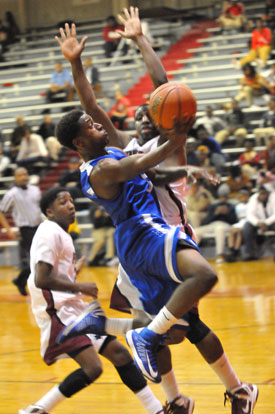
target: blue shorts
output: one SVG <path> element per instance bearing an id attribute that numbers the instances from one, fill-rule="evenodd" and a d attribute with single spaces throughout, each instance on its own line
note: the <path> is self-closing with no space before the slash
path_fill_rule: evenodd
<path id="1" fill-rule="evenodd" d="M 115 233 L 115 237 L 117 252 L 121 265 L 119 271 L 120 275 L 117 282 L 118 287 L 121 292 L 129 301 L 133 306 L 134 309 L 141 309 L 152 316 L 156 315 L 161 308 L 165 305 L 178 285 L 182 280 L 177 268 L 176 261 L 176 252 L 178 241 L 183 239 L 185 246 L 199 250 L 198 246 L 186 233 L 182 232 L 181 227 L 172 227 L 167 225 L 162 219 L 148 215 L 143 215 L 138 218 L 134 217 L 120 224 L 117 228 Z"/>

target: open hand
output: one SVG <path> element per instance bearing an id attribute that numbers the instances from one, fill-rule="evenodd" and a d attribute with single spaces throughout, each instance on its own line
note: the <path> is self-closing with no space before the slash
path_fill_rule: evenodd
<path id="1" fill-rule="evenodd" d="M 137 7 L 135 7 L 131 6 L 129 11 L 125 8 L 123 9 L 125 16 L 126 17 L 124 17 L 119 14 L 118 15 L 118 19 L 124 26 L 124 31 L 116 30 L 116 32 L 120 34 L 122 37 L 130 39 L 134 39 L 138 36 L 142 35 L 142 30 L 141 23 L 139 17 L 139 11 Z"/>
<path id="2" fill-rule="evenodd" d="M 190 129 L 194 123 L 195 121 L 195 116 L 191 116 L 186 122 L 186 117 L 184 116 L 181 120 L 177 120 L 175 116 L 173 123 L 173 127 L 170 129 L 166 129 L 159 127 L 158 127 L 161 136 L 170 140 L 170 141 L 178 143 L 180 145 L 185 145 L 186 140 L 187 138 L 187 134 Z"/>
<path id="3" fill-rule="evenodd" d="M 86 295 L 91 296 L 95 298 L 97 298 L 98 293 L 98 289 L 95 283 L 91 283 L 85 282 L 80 284 L 80 289 L 81 293 L 85 294 Z"/>
<path id="4" fill-rule="evenodd" d="M 76 27 L 74 23 L 72 25 L 70 30 L 69 23 L 65 23 L 65 32 L 63 28 L 60 28 L 60 31 L 61 39 L 57 36 L 55 36 L 55 38 L 60 47 L 63 54 L 66 59 L 70 62 L 80 57 L 85 45 L 86 39 L 87 41 L 87 36 L 84 36 L 81 40 L 81 42 L 78 41 L 76 37 Z"/>

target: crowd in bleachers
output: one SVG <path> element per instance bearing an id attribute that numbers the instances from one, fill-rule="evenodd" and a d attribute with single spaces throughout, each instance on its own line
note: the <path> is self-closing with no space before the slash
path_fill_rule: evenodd
<path id="1" fill-rule="evenodd" d="M 258 2 L 244 2 L 228 1 L 221 5 L 221 13 L 213 27 L 211 37 L 200 39 L 205 45 L 188 51 L 197 55 L 183 61 L 179 57 L 176 63 L 184 63 L 184 68 L 168 71 L 175 81 L 186 82 L 193 90 L 198 102 L 197 118 L 188 138 L 186 146 L 188 164 L 203 167 L 220 177 L 221 185 L 217 187 L 203 181 L 188 183 L 186 197 L 189 219 L 196 232 L 198 240 L 203 246 L 214 236 L 216 263 L 240 259 L 251 260 L 257 259 L 255 245 L 251 245 L 252 239 L 273 237 L 275 230 L 275 67 L 273 63 L 274 11 L 274 1 L 268 1 L 260 7 Z M 72 154 L 62 148 L 55 137 L 55 124 L 64 111 L 80 105 L 76 95 L 71 73 L 56 46 L 48 47 L 47 34 L 30 40 L 27 35 L 17 43 L 19 32 L 14 26 L 9 42 L 2 45 L 3 62 L 0 67 L 3 78 L 0 88 L 0 128 L 2 132 L 0 151 L 0 181 L 2 196 L 10 187 L 13 181 L 5 178 L 10 177 L 17 166 L 24 166 L 30 175 L 34 175 L 42 190 L 51 185 L 59 183 L 71 189 L 76 200 L 81 196 L 74 176 L 78 162 L 72 163 Z M 119 129 L 127 129 L 128 134 L 135 134 L 133 116 L 135 107 L 126 96 L 128 88 L 142 75 L 143 65 L 141 57 L 129 43 L 125 42 L 119 47 L 120 40 L 113 35 L 115 28 L 122 29 L 111 15 L 105 23 L 83 26 L 79 31 L 89 35 L 84 54 L 86 75 L 93 86 L 96 97 Z M 83 230 L 91 216 L 85 214 L 87 204 L 79 203 L 77 208 Z M 115 257 L 115 252 L 99 261 L 92 250 L 89 263 L 106 263 Z M 149 23 L 152 39 L 156 41 L 158 31 Z M 167 34 L 174 23 L 167 23 Z M 166 50 L 165 46 L 158 52 L 163 55 Z M 107 237 L 104 232 L 100 246 Z M 245 38 L 249 43 L 239 43 Z M 114 231 L 111 226 L 108 236 Z M 165 26 L 162 21 L 162 34 Z M 66 173 L 68 181 L 64 181 Z M 70 173 L 74 179 L 70 181 Z"/>

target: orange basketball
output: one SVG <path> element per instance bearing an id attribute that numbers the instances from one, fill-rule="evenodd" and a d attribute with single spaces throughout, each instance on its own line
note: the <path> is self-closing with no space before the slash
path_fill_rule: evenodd
<path id="1" fill-rule="evenodd" d="M 195 117 L 197 106 L 196 100 L 191 90 L 185 85 L 178 83 L 169 82 L 162 85 L 155 90 L 151 95 L 149 103 L 149 112 L 155 125 L 167 129 L 173 128 L 174 120 L 180 121 L 184 118 L 188 122 L 191 116 Z"/>

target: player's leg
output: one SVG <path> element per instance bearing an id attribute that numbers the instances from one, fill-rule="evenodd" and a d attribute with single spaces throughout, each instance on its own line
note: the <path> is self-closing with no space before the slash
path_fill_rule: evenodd
<path id="1" fill-rule="evenodd" d="M 127 342 L 133 353 L 135 362 L 144 375 L 154 382 L 160 382 L 161 378 L 158 371 L 156 356 L 156 349 L 162 339 L 162 335 L 166 333 L 177 321 L 183 315 L 205 295 L 208 293 L 217 281 L 217 277 L 216 273 L 212 267 L 200 254 L 197 250 L 187 247 L 188 244 L 183 242 L 183 246 L 180 245 L 178 250 L 175 256 L 177 273 L 170 271 L 172 277 L 180 283 L 176 288 L 166 304 L 159 312 L 151 323 L 147 327 L 140 330 L 134 330 L 127 332 L 126 336 Z"/>
<path id="2" fill-rule="evenodd" d="M 83 349 L 78 350 L 70 354 L 70 355 L 81 367 L 68 375 L 58 386 L 54 387 L 34 404 L 28 407 L 24 410 L 19 410 L 19 414 L 32 414 L 30 413 L 44 414 L 48 413 L 66 398 L 69 398 L 81 390 L 89 385 L 101 375 L 102 371 L 102 366 L 97 354 L 93 346 L 88 346 Z"/>
<path id="3" fill-rule="evenodd" d="M 232 404 L 232 414 L 243 414 L 247 412 L 251 414 L 256 403 L 258 395 L 258 390 L 256 385 L 252 384 L 242 383 L 239 379 L 231 365 L 225 353 L 222 345 L 219 339 L 200 319 L 197 315 L 193 315 L 191 314 L 189 319 L 190 327 L 186 337 L 195 345 L 207 363 L 223 383 L 226 389 L 225 397 L 229 397 Z M 248 412 L 243 410 L 247 408 L 245 407 L 250 407 Z"/>
<path id="4" fill-rule="evenodd" d="M 189 398 L 181 394 L 177 383 L 174 371 L 172 365 L 172 359 L 170 350 L 168 346 L 161 346 L 157 353 L 157 362 L 159 370 L 161 377 L 161 386 L 164 392 L 167 399 L 168 406 L 172 414 L 191 414 L 194 409 L 194 402 L 192 398 Z"/>
<path id="5" fill-rule="evenodd" d="M 162 405 L 159 401 L 155 396 L 152 391 L 147 384 L 145 379 L 135 365 L 131 356 L 127 348 L 115 339 L 108 342 L 108 343 L 100 353 L 112 363 L 116 369 L 122 381 L 136 396 L 140 402 L 146 410 L 148 414 L 164 413 Z"/>

